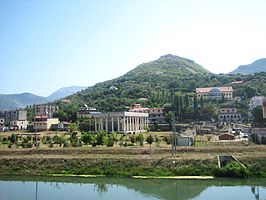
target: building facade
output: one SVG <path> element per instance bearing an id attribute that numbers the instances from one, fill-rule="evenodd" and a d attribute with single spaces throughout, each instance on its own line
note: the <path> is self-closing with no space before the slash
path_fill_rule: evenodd
<path id="1" fill-rule="evenodd" d="M 47 118 L 52 118 L 53 114 L 59 110 L 58 106 L 51 105 L 45 104 L 41 104 L 39 105 L 35 105 L 36 112 L 36 116 L 42 116 L 46 115 L 49 117 Z"/>
<path id="2" fill-rule="evenodd" d="M 206 88 L 196 88 L 196 94 L 198 99 L 202 98 L 210 100 L 219 100 L 223 98 L 227 100 L 233 100 L 233 88 L 231 87 L 210 87 Z"/>
<path id="3" fill-rule="evenodd" d="M 149 114 L 147 113 L 127 112 L 108 112 L 106 113 L 101 113 L 93 114 L 94 121 L 95 131 L 104 130 L 108 132 L 112 132 L 117 131 L 115 132 L 131 133 L 144 132 L 146 131 L 146 127 L 148 127 L 148 118 Z"/>
<path id="4" fill-rule="evenodd" d="M 162 108 L 144 108 L 138 107 L 140 108 L 134 108 L 128 111 L 130 112 L 147 113 L 149 114 L 148 121 L 148 123 L 152 124 L 156 121 L 157 123 L 162 124 L 167 123 L 165 122 L 165 118 L 164 109 Z"/>
<path id="5" fill-rule="evenodd" d="M 220 123 L 221 122 L 240 122 L 241 120 L 241 114 L 237 112 L 237 109 L 235 108 L 221 108 L 219 111 L 219 115 L 218 115 Z"/>
<path id="6" fill-rule="evenodd" d="M 8 110 L 10 111 L 5 111 L 1 112 L 0 117 L 3 119 L 2 124 L 7 127 L 11 130 L 22 130 L 26 129 L 28 124 L 27 117 L 27 111 L 23 110 Z"/>
<path id="7" fill-rule="evenodd" d="M 46 115 L 39 115 L 35 117 L 35 121 L 33 122 L 33 126 L 34 130 L 39 131 L 47 131 L 51 129 L 52 125 L 58 125 L 59 123 L 59 119 L 57 118 L 48 118 L 48 116 Z"/>

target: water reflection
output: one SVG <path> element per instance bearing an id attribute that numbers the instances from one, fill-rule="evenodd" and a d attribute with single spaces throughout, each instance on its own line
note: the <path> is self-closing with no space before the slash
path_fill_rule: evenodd
<path id="1" fill-rule="evenodd" d="M 42 178 L 4 177 L 0 177 L 0 200 L 8 200 L 23 199 L 27 200 L 62 199 L 66 200 L 71 199 L 79 199 L 83 200 L 94 199 L 124 199 L 131 200 L 135 199 L 156 200 L 160 199 L 167 200 L 173 199 L 184 200 L 192 199 L 196 200 L 205 199 L 203 200 L 214 199 L 224 199 L 228 200 L 233 199 L 243 199 L 266 200 L 266 181 L 261 179 L 255 180 L 215 180 L 209 181 L 189 180 L 140 180 L 121 178 L 62 178 Z"/>

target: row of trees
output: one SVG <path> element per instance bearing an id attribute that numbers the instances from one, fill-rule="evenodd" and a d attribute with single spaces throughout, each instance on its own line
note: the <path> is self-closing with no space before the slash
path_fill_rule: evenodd
<path id="1" fill-rule="evenodd" d="M 142 133 L 135 135 L 136 134 L 128 135 L 123 135 L 115 133 L 108 133 L 104 131 L 101 131 L 97 133 L 89 132 L 82 132 L 79 136 L 78 132 L 72 132 L 68 134 L 57 134 L 53 136 L 46 135 L 41 138 L 40 139 L 38 135 L 38 142 L 45 145 L 48 145 L 48 147 L 54 147 L 54 145 L 58 145 L 60 147 L 79 147 L 83 145 L 91 145 L 92 147 L 101 146 L 113 147 L 115 144 L 119 144 L 121 146 L 132 146 L 136 145 L 143 146 L 145 141 L 151 146 L 154 141 L 159 143 L 160 139 L 157 136 L 155 137 L 151 134 L 145 137 Z M 30 148 L 35 145 L 35 138 L 31 136 L 24 137 L 20 136 L 19 137 L 14 133 L 8 137 L 0 138 L 2 144 L 6 144 L 10 148 L 13 146 L 25 148 Z M 169 143 L 170 138 L 165 137 L 164 142 Z"/>

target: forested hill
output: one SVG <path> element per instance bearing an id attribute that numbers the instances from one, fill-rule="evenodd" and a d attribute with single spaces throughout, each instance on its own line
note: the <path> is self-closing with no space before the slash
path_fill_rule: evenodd
<path id="1" fill-rule="evenodd" d="M 265 78 L 265 73 L 254 75 L 216 75 L 211 73 L 198 64 L 191 60 L 171 55 L 165 55 L 154 61 L 142 64 L 138 66 L 124 75 L 112 80 L 106 81 L 95 85 L 75 94 L 65 98 L 70 100 L 77 106 L 82 106 L 85 102 L 88 106 L 95 107 L 100 111 L 122 111 L 126 110 L 134 103 L 140 103 L 144 106 L 151 107 L 162 106 L 166 103 L 170 102 L 173 93 L 178 92 L 185 95 L 186 94 L 193 96 L 196 87 L 231 86 L 231 82 L 238 81 L 243 81 L 242 83 L 233 85 L 233 87 L 237 89 L 236 94 L 241 96 L 245 92 L 250 96 L 258 93 L 266 95 L 264 90 L 266 81 Z"/>

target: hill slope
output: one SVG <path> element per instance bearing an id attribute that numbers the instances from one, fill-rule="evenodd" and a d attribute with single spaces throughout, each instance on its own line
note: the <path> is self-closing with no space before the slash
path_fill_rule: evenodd
<path id="1" fill-rule="evenodd" d="M 27 106 L 28 105 L 39 104 L 51 102 L 57 99 L 63 98 L 83 89 L 87 88 L 86 87 L 72 86 L 68 87 L 65 87 L 58 90 L 47 97 L 38 96 L 31 93 L 13 94 L 0 94 L 0 110 L 8 110 L 12 109 L 23 108 Z"/>
<path id="2" fill-rule="evenodd" d="M 126 111 L 134 103 L 141 103 L 143 107 L 161 107 L 168 103 L 172 102 L 173 93 L 177 92 L 183 95 L 188 94 L 190 97 L 190 104 L 193 99 L 193 96 L 197 87 L 208 87 L 231 86 L 234 88 L 234 97 L 239 97 L 244 100 L 246 94 L 248 98 L 257 95 L 262 95 L 266 96 L 266 72 L 257 73 L 253 75 L 245 75 L 223 74 L 217 75 L 209 72 L 201 66 L 191 60 L 171 55 L 165 55 L 154 61 L 142 64 L 138 66 L 124 75 L 112 80 L 106 81 L 95 85 L 73 95 L 67 97 L 67 99 L 71 100 L 74 106 L 83 106 L 84 103 L 101 111 Z"/>
<path id="3" fill-rule="evenodd" d="M 47 99 L 51 100 L 51 101 L 55 100 L 60 99 L 73 94 L 77 92 L 87 88 L 88 87 L 76 86 L 72 86 L 68 87 L 64 87 L 59 89 L 47 97 Z"/>
<path id="4" fill-rule="evenodd" d="M 150 99 L 154 98 L 157 93 L 165 92 L 174 91 L 190 90 L 191 92 L 197 85 L 197 81 L 190 85 L 186 85 L 186 79 L 191 79 L 191 77 L 211 76 L 210 72 L 191 60 L 168 54 L 159 58 L 157 60 L 142 64 L 138 66 L 124 75 L 115 79 L 99 83 L 94 86 L 70 96 L 66 98 L 73 101 L 77 105 L 81 105 L 85 103 L 90 106 L 95 107 L 103 111 L 117 111 L 126 110 L 131 104 L 136 102 L 140 98 L 146 98 Z M 141 102 L 144 104 L 146 103 L 150 106 L 154 105 L 151 101 Z"/>
<path id="5" fill-rule="evenodd" d="M 250 64 L 246 65 L 242 65 L 238 67 L 238 68 L 231 72 L 229 73 L 232 74 L 252 74 L 260 72 L 266 72 L 266 58 L 262 58 L 262 59 L 257 60 L 254 62 Z"/>

